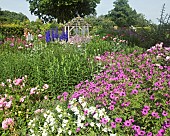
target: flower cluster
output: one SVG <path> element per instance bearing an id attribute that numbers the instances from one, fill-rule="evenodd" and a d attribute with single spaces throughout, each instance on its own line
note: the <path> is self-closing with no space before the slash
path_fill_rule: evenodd
<path id="1" fill-rule="evenodd" d="M 2 123 L 2 128 L 5 130 L 9 128 L 9 127 L 13 127 L 14 126 L 14 122 L 12 118 L 9 118 L 5 119 Z"/>

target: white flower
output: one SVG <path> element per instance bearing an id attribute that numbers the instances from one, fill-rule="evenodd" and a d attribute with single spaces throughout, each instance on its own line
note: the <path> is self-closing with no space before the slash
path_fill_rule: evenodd
<path id="1" fill-rule="evenodd" d="M 59 112 L 59 114 L 62 110 L 58 104 L 56 108 L 57 112 Z"/>
<path id="2" fill-rule="evenodd" d="M 84 124 L 80 122 L 77 122 L 77 127 L 83 128 L 84 126 Z"/>
<path id="3" fill-rule="evenodd" d="M 104 108 L 98 110 L 99 114 L 99 117 L 101 117 L 106 114 L 106 113 Z"/>
<path id="4" fill-rule="evenodd" d="M 92 123 L 91 121 L 90 126 L 94 127 L 95 123 L 93 121 Z"/>
<path id="5" fill-rule="evenodd" d="M 60 118 L 62 118 L 62 114 L 61 114 L 57 116 Z"/>
<path id="6" fill-rule="evenodd" d="M 88 111 L 92 114 L 95 112 L 96 108 L 96 107 L 91 106 Z"/>
<path id="7" fill-rule="evenodd" d="M 78 120 L 85 120 L 85 116 L 83 115 L 78 115 Z"/>
<path id="8" fill-rule="evenodd" d="M 72 133 L 71 129 L 70 131 L 69 129 L 68 134 L 71 135 Z"/>
<path id="9" fill-rule="evenodd" d="M 84 96 L 80 97 L 79 98 L 79 103 L 82 103 L 84 100 Z"/>
<path id="10" fill-rule="evenodd" d="M 84 102 L 81 104 L 84 109 L 85 107 L 87 103 L 88 102 Z"/>
<path id="11" fill-rule="evenodd" d="M 63 119 L 63 123 L 66 124 L 68 123 L 68 120 Z"/>
<path id="12" fill-rule="evenodd" d="M 170 56 L 167 56 L 166 59 L 166 61 L 170 60 Z"/>
<path id="13" fill-rule="evenodd" d="M 108 128 L 103 128 L 102 131 L 104 132 L 108 132 Z"/>
<path id="14" fill-rule="evenodd" d="M 96 123 L 96 125 L 100 128 L 101 127 L 101 123 Z"/>
<path id="15" fill-rule="evenodd" d="M 99 120 L 100 119 L 98 115 L 98 113 L 96 113 L 92 116 L 97 120 Z"/>
<path id="16" fill-rule="evenodd" d="M 58 128 L 58 134 L 62 133 L 62 128 L 60 128 L 62 127 Z"/>
<path id="17" fill-rule="evenodd" d="M 48 133 L 45 131 L 43 131 L 42 136 L 48 136 Z"/>

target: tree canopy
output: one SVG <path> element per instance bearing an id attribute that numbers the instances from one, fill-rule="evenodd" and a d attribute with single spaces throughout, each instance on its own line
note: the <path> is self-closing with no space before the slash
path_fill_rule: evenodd
<path id="1" fill-rule="evenodd" d="M 116 25 L 121 26 L 126 26 L 137 25 L 141 22 L 139 21 L 144 21 L 141 23 L 147 23 L 147 21 L 142 14 L 139 14 L 135 11 L 137 10 L 133 10 L 128 3 L 128 0 L 115 0 L 117 1 L 113 2 L 114 10 L 113 8 L 110 12 L 109 10 L 108 16 L 107 14 L 106 16 L 111 18 L 116 24 Z"/>
<path id="2" fill-rule="evenodd" d="M 21 13 L 11 12 L 7 10 L 1 10 L 1 7 L 0 10 L 0 23 L 9 23 L 7 24 L 11 23 L 15 23 L 19 21 L 20 22 L 22 22 L 26 20 L 29 20 L 27 16 Z"/>
<path id="3" fill-rule="evenodd" d="M 73 18 L 77 16 L 78 15 L 82 17 L 86 16 L 84 15 L 96 14 L 95 7 L 96 9 L 97 4 L 101 3 L 100 2 L 100 0 L 25 0 L 29 2 L 30 6 L 31 15 L 32 14 L 33 14 L 37 16 L 45 22 L 51 21 L 53 19 L 57 19 L 58 23 L 61 22 L 68 21 Z"/>

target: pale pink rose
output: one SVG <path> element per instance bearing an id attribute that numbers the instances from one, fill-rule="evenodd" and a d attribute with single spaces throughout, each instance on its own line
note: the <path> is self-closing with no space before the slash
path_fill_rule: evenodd
<path id="1" fill-rule="evenodd" d="M 170 56 L 166 56 L 166 61 L 170 60 Z"/>
<path id="2" fill-rule="evenodd" d="M 16 84 L 16 86 L 21 84 L 23 80 L 19 78 L 17 80 L 16 78 L 13 82 L 15 86 Z"/>
<path id="3" fill-rule="evenodd" d="M 6 108 L 10 108 L 12 104 L 12 101 L 8 101 L 10 102 L 7 102 L 5 106 Z"/>
<path id="4" fill-rule="evenodd" d="M 97 60 L 101 60 L 101 57 L 100 56 L 96 56 L 95 59 Z"/>
<path id="5" fill-rule="evenodd" d="M 20 97 L 20 102 L 24 102 L 24 99 L 27 97 L 25 96 L 21 98 Z"/>
<path id="6" fill-rule="evenodd" d="M 26 44 L 25 47 L 28 48 L 30 46 Z"/>
<path id="7" fill-rule="evenodd" d="M 8 124 L 8 125 L 12 125 L 13 127 L 14 123 L 14 122 L 12 118 L 8 118 L 6 119 Z"/>
<path id="8" fill-rule="evenodd" d="M 44 88 L 45 90 L 49 88 L 49 85 L 48 84 L 44 84 L 43 86 L 43 90 Z"/>
<path id="9" fill-rule="evenodd" d="M 0 86 L 5 87 L 5 83 L 2 82 L 0 85 Z"/>
<path id="10" fill-rule="evenodd" d="M 42 111 L 40 109 L 36 109 L 38 110 L 34 111 L 35 114 L 40 113 Z"/>
<path id="11" fill-rule="evenodd" d="M 44 95 L 44 99 L 47 100 L 48 98 L 47 94 L 45 97 Z"/>
<path id="12" fill-rule="evenodd" d="M 35 91 L 38 89 L 36 88 L 31 88 L 30 93 L 30 95 L 35 94 Z"/>
<path id="13" fill-rule="evenodd" d="M 8 126 L 6 120 L 2 122 L 2 127 L 4 130 L 8 129 Z"/>
<path id="14" fill-rule="evenodd" d="M 8 118 L 2 122 L 2 127 L 4 130 L 8 129 L 8 125 L 12 125 L 13 127 L 14 123 L 13 119 L 9 118 Z"/>

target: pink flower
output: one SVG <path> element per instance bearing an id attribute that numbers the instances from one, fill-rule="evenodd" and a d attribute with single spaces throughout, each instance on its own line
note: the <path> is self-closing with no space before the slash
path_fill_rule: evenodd
<path id="1" fill-rule="evenodd" d="M 110 110 L 114 110 L 114 105 L 110 105 L 109 108 Z"/>
<path id="2" fill-rule="evenodd" d="M 127 119 L 124 123 L 124 125 L 128 127 L 132 125 L 132 124 L 133 123 L 128 120 Z"/>
<path id="3" fill-rule="evenodd" d="M 44 84 L 43 86 L 43 90 L 44 88 L 45 90 L 49 88 L 49 85 L 48 84 Z"/>
<path id="4" fill-rule="evenodd" d="M 23 80 L 19 78 L 17 79 L 16 79 L 13 81 L 14 85 L 18 86 L 19 85 L 21 84 Z"/>
<path id="5" fill-rule="evenodd" d="M 165 109 L 162 113 L 163 116 L 168 116 L 168 112 L 165 111 Z"/>
<path id="6" fill-rule="evenodd" d="M 77 134 L 80 130 L 80 128 L 77 128 L 76 130 Z"/>
<path id="7" fill-rule="evenodd" d="M 2 127 L 4 130 L 8 129 L 8 126 L 6 120 L 2 122 Z"/>
<path id="8" fill-rule="evenodd" d="M 12 103 L 12 101 L 8 101 L 10 102 L 7 102 L 5 106 L 6 108 L 10 108 Z"/>
<path id="9" fill-rule="evenodd" d="M 44 95 L 44 99 L 47 100 L 48 98 L 47 94 L 45 97 Z"/>
<path id="10" fill-rule="evenodd" d="M 144 116 L 148 114 L 148 110 L 144 108 L 143 108 L 141 112 L 142 112 L 142 116 L 143 114 Z"/>
<path id="11" fill-rule="evenodd" d="M 115 122 L 120 123 L 122 122 L 122 118 L 117 118 L 116 117 Z"/>
<path id="12" fill-rule="evenodd" d="M 115 122 L 111 122 L 111 128 L 116 128 L 116 123 Z"/>
<path id="13" fill-rule="evenodd" d="M 35 91 L 38 89 L 36 88 L 31 88 L 30 93 L 30 95 L 35 94 Z"/>
<path id="14" fill-rule="evenodd" d="M 106 125 L 108 121 L 106 118 L 102 118 L 100 121 L 102 124 Z"/>
<path id="15" fill-rule="evenodd" d="M 24 102 L 24 99 L 27 97 L 25 96 L 21 98 L 20 97 L 20 102 Z"/>
<path id="16" fill-rule="evenodd" d="M 15 125 L 14 124 L 14 123 L 13 119 L 9 118 L 8 118 L 2 122 L 2 127 L 4 130 L 8 129 L 9 124 L 11 126 Z"/>

